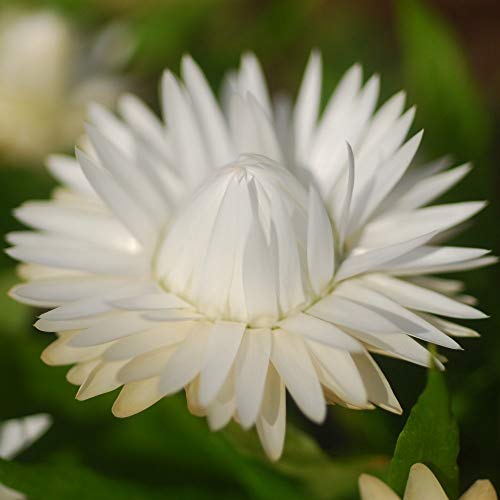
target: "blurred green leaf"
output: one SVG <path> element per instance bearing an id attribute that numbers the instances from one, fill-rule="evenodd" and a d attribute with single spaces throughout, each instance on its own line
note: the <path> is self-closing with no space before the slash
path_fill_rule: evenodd
<path id="1" fill-rule="evenodd" d="M 428 374 L 428 381 L 425 389 L 412 410 L 405 426 L 399 437 L 389 471 L 388 484 L 399 494 L 403 493 L 411 466 L 416 463 L 424 463 L 433 471 L 443 487 L 451 498 L 456 498 L 458 493 L 458 473 L 457 458 L 459 450 L 459 436 L 458 427 L 451 411 L 451 404 L 443 374 L 433 368 Z"/>
<path id="2" fill-rule="evenodd" d="M 288 422 L 284 453 L 282 458 L 274 464 L 274 468 L 289 477 L 297 486 L 294 490 L 294 495 L 285 498 L 315 498 L 323 500 L 335 500 L 357 498 L 357 483 L 359 475 L 365 472 L 378 474 L 386 468 L 388 462 L 387 458 L 380 456 L 364 456 L 344 457 L 340 460 L 329 456 L 310 436 Z M 226 429 L 225 433 L 234 446 L 249 456 L 267 463 L 255 432 L 243 431 L 237 424 L 232 424 Z"/>
<path id="3" fill-rule="evenodd" d="M 175 486 L 162 489 L 147 487 L 125 480 L 102 476 L 83 466 L 51 464 L 47 465 L 26 465 L 0 460 L 0 482 L 25 494 L 32 500 L 64 499 L 81 500 L 92 500 L 96 499 L 117 500 L 160 500 L 173 499 L 177 500 L 186 499 L 213 499 L 220 498 L 216 493 L 188 483 L 183 487 Z"/>
<path id="4" fill-rule="evenodd" d="M 443 152 L 444 141 L 448 150 L 476 159 L 484 153 L 490 139 L 490 129 L 489 118 L 467 64 L 465 55 L 455 35 L 444 20 L 421 0 L 400 0 L 397 5 L 399 35 L 403 54 L 402 61 L 406 76 L 406 84 L 412 98 L 418 105 L 417 120 L 421 119 L 427 131 L 426 142 L 433 145 L 434 150 Z"/>
<path id="5" fill-rule="evenodd" d="M 0 272 L 0 324 L 3 331 L 10 334 L 14 334 L 21 331 L 28 326 L 32 316 L 29 308 L 15 301 L 8 296 L 9 290 L 20 281 L 10 269 L 9 271 Z"/>

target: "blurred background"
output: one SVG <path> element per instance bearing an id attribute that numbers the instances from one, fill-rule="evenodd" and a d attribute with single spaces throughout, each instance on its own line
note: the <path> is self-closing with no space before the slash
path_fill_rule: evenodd
<path id="1" fill-rule="evenodd" d="M 133 91 L 158 110 L 157 86 L 164 67 L 177 71 L 183 53 L 193 54 L 217 90 L 225 71 L 237 65 L 242 50 L 254 50 L 262 62 L 272 92 L 297 90 L 310 50 L 316 47 L 322 50 L 325 68 L 324 91 L 325 100 L 344 71 L 355 62 L 362 62 L 367 77 L 375 71 L 382 74 L 382 100 L 404 87 L 417 109 L 415 129 L 426 128 L 420 156 L 423 161 L 451 153 L 458 164 L 471 159 L 476 169 L 444 199 L 448 201 L 487 199 L 491 204 L 454 243 L 491 249 L 499 255 L 500 147 L 497 134 L 500 122 L 500 3 L 496 0 L 345 0 L 52 0 L 27 2 L 2 0 L 0 10 L 0 233 L 18 228 L 10 211 L 24 200 L 47 198 L 54 186 L 44 167 L 44 157 L 51 152 L 70 151 L 80 139 L 86 104 L 93 99 L 111 107 L 120 91 Z M 233 428 L 211 435 L 204 421 L 189 415 L 181 395 L 165 400 L 140 415 L 121 421 L 112 416 L 110 410 L 115 393 L 82 403 L 74 399 L 75 388 L 64 380 L 66 368 L 49 368 L 40 361 L 39 354 L 52 339 L 32 328 L 36 311 L 13 302 L 4 294 L 16 281 L 13 261 L 0 253 L 0 420 L 42 411 L 54 415 L 54 426 L 38 443 L 23 454 L 9 472 L 22 478 L 31 499 L 143 499 L 268 498 L 357 499 L 357 476 L 364 471 L 383 476 L 400 431 L 425 382 L 425 370 L 397 361 L 379 358 L 406 412 L 401 418 L 381 411 L 356 412 L 334 407 L 322 427 L 312 425 L 291 408 L 285 453 L 280 463 L 272 465 L 262 455 L 255 435 Z M 459 459 L 462 490 L 478 478 L 490 478 L 500 491 L 500 334 L 499 279 L 497 267 L 467 273 L 468 293 L 479 298 L 480 307 L 493 317 L 473 326 L 482 333 L 481 339 L 462 341 L 466 352 L 446 352 L 449 360 L 446 376 L 460 428 L 461 448 Z M 0 482 L 7 477 L 0 466 Z"/>

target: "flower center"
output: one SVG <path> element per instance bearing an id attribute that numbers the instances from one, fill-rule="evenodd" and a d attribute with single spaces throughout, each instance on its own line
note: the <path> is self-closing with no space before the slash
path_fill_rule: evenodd
<path id="1" fill-rule="evenodd" d="M 186 299 L 210 319 L 223 319 L 248 323 L 252 326 L 269 326 L 291 311 L 304 306 L 312 300 L 307 274 L 307 266 L 304 243 L 307 235 L 307 193 L 301 184 L 284 168 L 264 157 L 253 155 L 246 155 L 239 158 L 235 163 L 220 169 L 195 192 L 189 201 L 174 217 L 159 248 L 156 272 L 163 286 Z"/>

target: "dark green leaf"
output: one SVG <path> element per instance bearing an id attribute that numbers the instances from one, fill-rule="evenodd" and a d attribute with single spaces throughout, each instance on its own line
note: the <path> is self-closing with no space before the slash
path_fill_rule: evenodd
<path id="1" fill-rule="evenodd" d="M 431 469 L 451 499 L 456 498 L 458 491 L 458 473 L 457 458 L 459 450 L 459 436 L 457 424 L 451 412 L 450 400 L 443 374 L 436 370 L 430 370 L 426 387 L 412 410 L 405 426 L 398 439 L 394 455 L 390 465 L 388 483 L 397 493 L 403 493 L 411 466 L 416 463 L 423 463 Z"/>

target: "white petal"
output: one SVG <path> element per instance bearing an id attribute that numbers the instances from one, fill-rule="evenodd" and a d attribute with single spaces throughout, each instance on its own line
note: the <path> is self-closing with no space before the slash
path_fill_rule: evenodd
<path id="1" fill-rule="evenodd" d="M 490 252 L 487 250 L 475 248 L 455 247 L 422 246 L 392 260 L 385 262 L 377 267 L 377 269 L 384 270 L 400 276 L 422 274 L 442 273 L 476 268 L 495 263 L 496 257 L 482 257 Z"/>
<path id="2" fill-rule="evenodd" d="M 322 293 L 329 283 L 333 276 L 334 268 L 334 244 L 331 223 L 324 207 L 323 203 L 314 187 L 311 185 L 309 191 L 308 227 L 307 242 L 307 259 L 309 275 L 314 292 L 318 295 Z"/>
<path id="3" fill-rule="evenodd" d="M 52 421 L 51 417 L 47 414 L 41 413 L 21 418 L 8 420 L 4 421 L 0 426 L 0 458 L 7 460 L 11 460 L 17 455 L 36 441 L 48 430 L 51 425 Z"/>
<path id="4" fill-rule="evenodd" d="M 95 192 L 84 175 L 76 159 L 70 156 L 62 155 L 52 155 L 47 158 L 47 166 L 51 174 L 60 182 L 75 192 L 88 197 L 95 197 Z"/>
<path id="5" fill-rule="evenodd" d="M 135 96 L 130 94 L 125 94 L 118 98 L 118 107 L 121 114 L 126 121 L 129 127 L 147 143 L 149 147 L 153 147 L 160 154 L 165 157 L 171 157 L 171 152 L 166 137 L 165 131 L 163 125 L 155 114 L 139 99 Z"/>
<path id="6" fill-rule="evenodd" d="M 359 478 L 359 487 L 361 500 L 400 500 L 400 498 L 384 483 L 379 479 L 373 476 L 366 474 L 362 474 Z"/>
<path id="7" fill-rule="evenodd" d="M 120 383 L 125 384 L 133 383 L 154 378 L 158 378 L 167 365 L 173 354 L 181 347 L 175 344 L 158 348 L 139 355 L 135 355 L 131 360 L 119 360 L 125 363 L 118 373 L 117 377 Z M 157 388 L 159 389 L 159 382 Z M 162 396 L 166 394 L 161 393 Z"/>
<path id="8" fill-rule="evenodd" d="M 445 367 L 438 359 L 433 357 L 431 353 L 414 339 L 405 334 L 394 334 L 394 333 L 374 335 L 366 332 L 351 330 L 347 330 L 354 336 L 367 345 L 369 350 L 376 353 L 405 360 L 418 365 L 426 367 L 435 366 L 442 371 Z"/>
<path id="9" fill-rule="evenodd" d="M 402 414 L 402 409 L 389 384 L 386 378 L 371 356 L 367 353 L 361 354 L 354 354 L 353 359 L 357 367 L 367 391 L 369 401 L 384 409 L 398 414 Z"/>
<path id="10" fill-rule="evenodd" d="M 271 329 L 251 329 L 246 331 L 241 344 L 235 365 L 235 382 L 236 386 L 235 390 L 237 411 L 241 425 L 246 428 L 250 427 L 255 421 L 261 406 L 263 396 L 266 377 L 268 370 L 271 348 Z"/>
<path id="11" fill-rule="evenodd" d="M 256 423 L 257 430 L 260 440 L 265 451 L 270 460 L 275 461 L 279 459 L 282 453 L 284 444 L 286 423 L 286 400 L 285 385 L 273 366 L 270 364 L 266 379 L 263 399 L 260 413 Z"/>
<path id="12" fill-rule="evenodd" d="M 163 292 L 158 293 L 146 293 L 138 294 L 129 298 L 109 299 L 114 307 L 129 310 L 156 310 L 176 308 L 182 308 L 191 307 L 189 304 L 174 294 Z"/>
<path id="13" fill-rule="evenodd" d="M 252 94 L 247 94 L 246 97 L 251 112 L 257 129 L 260 146 L 258 151 L 246 151 L 249 153 L 259 153 L 282 164 L 284 156 L 276 133 L 276 128 L 263 107 Z"/>
<path id="14" fill-rule="evenodd" d="M 193 331 L 173 354 L 168 361 L 167 365 L 162 371 L 160 377 L 160 392 L 166 395 L 174 393 L 181 389 L 194 379 L 204 367 L 206 356 L 206 351 L 210 336 L 210 332 L 213 327 L 206 325 L 201 325 L 193 330 Z"/>
<path id="15" fill-rule="evenodd" d="M 404 174 L 413 158 L 418 148 L 422 138 L 423 132 L 419 132 L 409 140 L 388 160 L 379 167 L 374 178 L 374 186 L 370 198 L 366 204 L 357 226 L 358 227 L 370 217 L 378 206 L 401 178 Z"/>
<path id="16" fill-rule="evenodd" d="M 406 96 L 404 92 L 398 92 L 384 103 L 373 117 L 360 150 L 360 155 L 364 155 L 366 151 L 368 151 L 378 144 L 382 138 L 386 135 L 387 131 L 394 125 L 402 112 Z"/>
<path id="17" fill-rule="evenodd" d="M 89 106 L 89 117 L 92 124 L 96 127 L 125 154 L 130 155 L 133 148 L 133 138 L 129 129 L 110 111 L 103 106 L 93 101 Z"/>
<path id="18" fill-rule="evenodd" d="M 425 177 L 418 182 L 414 183 L 404 194 L 400 195 L 391 207 L 392 210 L 408 211 L 425 205 L 445 192 L 458 182 L 469 173 L 472 167 L 471 164 L 468 163 L 463 165 L 436 175 Z"/>
<path id="19" fill-rule="evenodd" d="M 83 275 L 81 276 L 52 278 L 48 278 L 35 280 L 28 283 L 14 286 L 9 292 L 9 295 L 21 302 L 40 307 L 55 307 L 64 303 L 82 299 L 102 292 L 105 293 L 130 282 L 123 278 L 114 278 L 87 276 Z"/>
<path id="20" fill-rule="evenodd" d="M 94 296 L 65 304 L 40 315 L 40 318 L 48 320 L 67 320 L 83 318 L 104 313 L 112 310 L 114 308 L 109 304 L 113 300 L 144 293 L 145 294 L 155 290 L 156 286 L 152 283 L 139 281 L 104 292 L 97 292 Z"/>
<path id="21" fill-rule="evenodd" d="M 312 51 L 304 75 L 300 88 L 293 114 L 293 126 L 296 155 L 299 161 L 305 163 L 308 158 L 308 154 L 313 133 L 315 128 L 318 115 L 321 93 L 322 65 L 321 56 L 318 51 Z"/>
<path id="22" fill-rule="evenodd" d="M 237 157 L 230 139 L 226 121 L 202 72 L 198 66 L 191 57 L 185 56 L 182 60 L 182 75 L 193 102 L 195 110 L 200 121 L 207 140 L 206 142 L 214 165 L 219 166 L 225 165 Z"/>
<path id="23" fill-rule="evenodd" d="M 272 108 L 269 94 L 262 69 L 258 60 L 253 53 L 246 53 L 242 56 L 241 65 L 238 77 L 239 90 L 240 94 L 244 96 L 248 93 L 252 94 L 268 115 L 270 118 L 272 115 Z"/>
<path id="24" fill-rule="evenodd" d="M 2 498 L 2 500 L 27 500 L 27 496 L 22 493 L 6 486 L 5 485 L 0 483 L 0 498 Z"/>
<path id="25" fill-rule="evenodd" d="M 104 362 L 97 365 L 92 371 L 77 393 L 76 398 L 77 400 L 82 401 L 110 392 L 118 388 L 121 384 L 116 376 L 125 363 L 124 361 L 118 361 L 112 363 Z"/>
<path id="26" fill-rule="evenodd" d="M 164 323 L 159 325 L 154 328 L 129 336 L 112 343 L 110 347 L 103 352 L 103 358 L 110 361 L 124 359 L 128 359 L 162 347 L 167 347 L 182 342 L 193 327 L 193 323 L 187 322 L 176 323 L 172 322 L 170 323 Z"/>
<path id="27" fill-rule="evenodd" d="M 337 223 L 337 229 L 339 236 L 339 247 L 343 249 L 344 240 L 347 233 L 352 199 L 355 180 L 355 167 L 354 154 L 352 150 L 351 145 L 347 142 L 348 160 L 347 184 L 345 187 L 345 195 L 344 195 L 342 208 L 339 219 Z"/>
<path id="28" fill-rule="evenodd" d="M 372 333 L 389 333 L 398 331 L 395 325 L 387 318 L 382 315 L 372 308 L 367 307 L 356 300 L 350 300 L 334 292 L 332 294 L 319 301 L 307 310 L 308 314 L 312 315 L 329 322 L 342 326 Z"/>
<path id="29" fill-rule="evenodd" d="M 143 318 L 136 312 L 121 312 L 112 317 L 86 329 L 74 336 L 69 345 L 76 347 L 84 347 L 103 344 L 112 340 L 116 340 L 147 329 L 151 327 L 151 323 Z"/>
<path id="30" fill-rule="evenodd" d="M 264 234 L 259 224 L 255 220 L 249 232 L 244 256 L 243 273 L 243 282 L 247 308 L 249 317 L 259 317 L 264 321 L 274 321 L 278 315 L 276 300 L 276 278 L 273 272 L 272 266 Z"/>
<path id="31" fill-rule="evenodd" d="M 38 229 L 72 237 L 92 244 L 126 250 L 138 245 L 135 240 L 127 229 L 111 215 L 105 213 L 93 212 L 83 208 L 63 206 L 53 202 L 27 202 L 14 210 L 15 217 L 25 224 Z"/>
<path id="32" fill-rule="evenodd" d="M 281 320 L 278 324 L 283 330 L 295 334 L 340 350 L 344 350 L 352 352 L 361 352 L 363 348 L 360 343 L 334 325 L 330 323 L 304 313 L 299 313 Z"/>
<path id="33" fill-rule="evenodd" d="M 232 369 L 230 373 L 226 378 L 222 386 L 217 395 L 217 396 L 207 408 L 207 418 L 211 431 L 218 431 L 227 425 L 234 413 L 235 408 L 234 395 L 234 374 Z"/>
<path id="34" fill-rule="evenodd" d="M 112 408 L 113 415 L 120 418 L 127 417 L 138 413 L 148 408 L 160 400 L 162 396 L 159 391 L 158 385 L 159 383 L 159 378 L 152 378 L 126 384 L 122 389 L 119 395 L 115 401 Z"/>
<path id="35" fill-rule="evenodd" d="M 352 110 L 361 85 L 362 73 L 361 66 L 356 64 L 347 71 L 337 86 L 327 105 L 317 129 L 313 142 L 310 161 L 310 164 L 319 181 L 328 178 L 332 171 L 331 158 L 332 147 L 336 148 L 340 139 L 344 144 L 345 136 L 338 133 L 346 126 L 346 121 L 350 119 Z"/>
<path id="36" fill-rule="evenodd" d="M 355 253 L 348 256 L 341 265 L 335 277 L 337 282 L 365 272 L 382 267 L 388 262 L 393 262 L 398 258 L 404 258 L 407 254 L 431 240 L 435 233 L 420 236 L 407 241 L 357 254 Z"/>
<path id="37" fill-rule="evenodd" d="M 76 333 L 66 333 L 60 336 L 57 340 L 48 345 L 42 353 L 41 357 L 44 362 L 50 366 L 59 366 L 68 364 L 85 362 L 93 360 L 99 360 L 102 353 L 109 345 L 95 346 L 81 348 L 72 347 L 69 343 Z"/>
<path id="38" fill-rule="evenodd" d="M 447 496 L 437 479 L 428 467 L 418 462 L 411 467 L 410 472 L 406 486 L 403 500 L 448 500 Z"/>
<path id="39" fill-rule="evenodd" d="M 459 500 L 498 500 L 498 496 L 492 483 L 488 480 L 477 480 L 460 498 Z"/>
<path id="40" fill-rule="evenodd" d="M 163 216 L 165 204 L 161 196 L 161 191 L 157 189 L 156 185 L 143 172 L 142 165 L 138 165 L 134 158 L 129 157 L 107 138 L 97 129 L 91 126 L 87 126 L 86 131 L 99 158 L 103 167 L 110 173 L 117 184 L 149 215 L 150 219 L 156 222 L 159 226 L 166 221 Z"/>
<path id="41" fill-rule="evenodd" d="M 163 76 L 162 83 L 162 101 L 164 117 L 172 137 L 172 144 L 175 156 L 180 164 L 180 173 L 192 187 L 196 187 L 210 171 L 212 165 L 205 146 L 192 105 L 175 78 L 170 72 L 166 71 Z"/>
<path id="42" fill-rule="evenodd" d="M 363 407 L 368 404 L 367 392 L 359 371 L 350 354 L 336 349 L 326 347 L 314 342 L 307 341 L 307 345 L 315 363 L 321 383 L 330 390 L 334 392 L 342 401 L 354 406 Z"/>
<path id="43" fill-rule="evenodd" d="M 20 245 L 4 250 L 8 255 L 21 261 L 68 270 L 75 270 L 87 272 L 121 276 L 144 275 L 148 264 L 142 255 L 135 255 L 101 247 L 92 246 L 68 238 L 52 236 L 25 232 L 27 233 L 9 233 L 8 240 Z"/>
<path id="44" fill-rule="evenodd" d="M 96 366 L 100 363 L 100 359 L 99 358 L 88 361 L 81 362 L 71 367 L 66 374 L 66 380 L 70 383 L 77 386 L 81 386 L 90 375 Z"/>
<path id="45" fill-rule="evenodd" d="M 78 160 L 87 178 L 99 195 L 112 211 L 131 232 L 143 243 L 147 246 L 154 244 L 157 234 L 157 229 L 147 214 L 140 205 L 119 186 L 108 172 L 101 168 L 95 165 L 91 159 L 81 151 L 77 150 L 77 154 Z"/>
<path id="46" fill-rule="evenodd" d="M 273 333 L 273 343 L 271 357 L 273 364 L 282 378 L 290 394 L 302 411 L 312 420 L 319 423 L 323 421 L 326 415 L 326 407 L 322 391 L 308 352 L 303 341 L 299 336 L 288 333 L 282 330 L 275 330 Z"/>
<path id="47" fill-rule="evenodd" d="M 364 286 L 362 281 L 356 280 L 350 280 L 342 284 L 336 289 L 336 293 L 349 299 L 357 301 L 369 308 L 373 309 L 385 317 L 395 325 L 396 331 L 408 334 L 417 338 L 453 349 L 460 349 L 459 345 L 432 325 L 426 322 L 420 317 L 383 295 Z"/>
<path id="48" fill-rule="evenodd" d="M 424 208 L 404 213 L 398 213 L 381 217 L 368 224 L 364 229 L 358 245 L 363 248 L 374 248 L 389 245 L 408 240 L 421 235 L 433 232 L 440 232 L 450 228 L 470 218 L 484 208 L 485 204 L 481 202 L 465 202 Z"/>
<path id="49" fill-rule="evenodd" d="M 484 314 L 474 308 L 433 291 L 393 277 L 381 275 L 368 275 L 361 279 L 364 283 L 402 305 L 411 309 L 457 318 L 485 318 Z"/>
<path id="50" fill-rule="evenodd" d="M 244 324 L 226 321 L 216 321 L 211 331 L 207 348 L 205 364 L 200 374 L 199 395 L 199 401 L 202 406 L 208 406 L 217 395 L 228 375 L 237 353 L 245 328 Z"/>
<path id="51" fill-rule="evenodd" d="M 425 320 L 434 325 L 442 331 L 451 336 L 458 337 L 480 337 L 479 333 L 472 329 L 431 315 L 423 313 L 419 313 Z"/>

